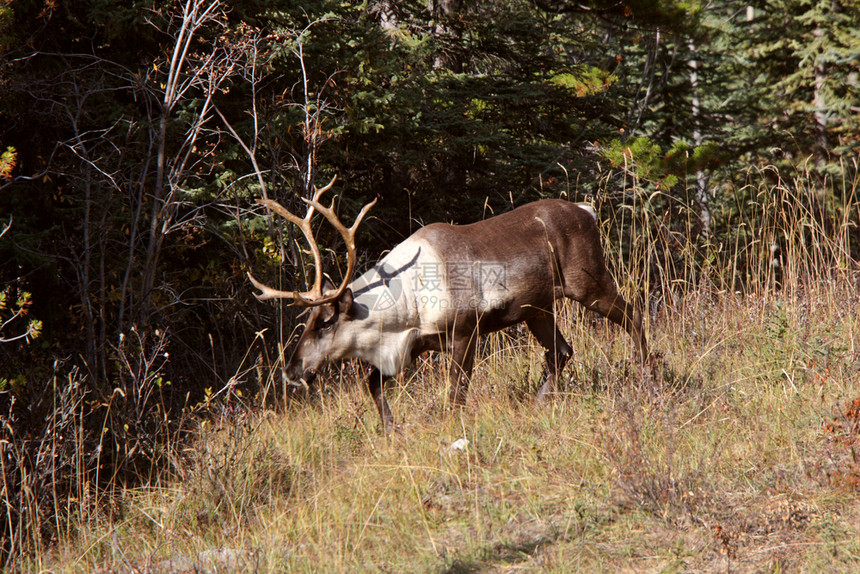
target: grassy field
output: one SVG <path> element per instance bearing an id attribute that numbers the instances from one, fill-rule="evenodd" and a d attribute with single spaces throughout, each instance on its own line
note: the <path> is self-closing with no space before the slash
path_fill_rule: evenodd
<path id="1" fill-rule="evenodd" d="M 824 217 L 807 207 L 812 194 L 796 184 L 745 189 L 750 217 L 732 223 L 737 247 L 715 249 L 704 258 L 686 243 L 685 235 L 662 228 L 653 209 L 631 210 L 629 218 L 602 222 L 607 249 L 625 294 L 650 293 L 648 336 L 658 367 L 651 375 L 633 362 L 633 344 L 624 332 L 567 305 L 559 308 L 561 327 L 576 351 L 551 401 L 539 408 L 534 401 L 544 353 L 522 327 L 493 335 L 482 341 L 466 408 L 448 410 L 444 357 L 428 356 L 387 390 L 399 429 L 386 437 L 362 382 L 363 367 L 350 363 L 333 366 L 320 390 L 273 410 L 242 406 L 218 397 L 223 415 L 200 422 L 193 441 L 175 441 L 171 478 L 156 476 L 140 481 L 148 486 L 102 492 L 100 501 L 82 500 L 96 492 L 84 483 L 81 496 L 55 500 L 58 535 L 48 547 L 34 543 L 21 571 L 90 572 L 857 572 L 860 566 L 860 274 L 847 246 L 858 215 L 857 185 L 842 192 L 841 205 Z M 233 378 L 238 381 L 259 375 L 265 385 L 278 370 L 251 368 Z M 628 233 L 627 254 L 611 250 Z"/>
<path id="2" fill-rule="evenodd" d="M 52 571 L 253 572 L 470 572 L 569 571 L 740 572 L 857 571 L 860 566 L 860 413 L 860 330 L 857 286 L 840 280 L 766 298 L 705 291 L 690 293 L 652 318 L 649 334 L 653 349 L 661 355 L 661 372 L 649 379 L 632 361 L 632 346 L 625 333 L 566 308 L 564 330 L 577 350 L 554 399 L 544 408 L 534 405 L 543 352 L 519 329 L 491 337 L 483 343 L 466 409 L 446 411 L 442 358 L 430 358 L 388 391 L 400 428 L 391 436 L 383 436 L 375 409 L 358 381 L 361 374 L 355 365 L 342 366 L 313 400 L 274 412 L 255 412 L 203 425 L 198 440 L 182 455 L 180 480 L 120 493 L 121 518 L 85 517 L 52 549 L 29 566 Z M 451 448 L 461 438 L 469 442 L 464 448 Z"/>

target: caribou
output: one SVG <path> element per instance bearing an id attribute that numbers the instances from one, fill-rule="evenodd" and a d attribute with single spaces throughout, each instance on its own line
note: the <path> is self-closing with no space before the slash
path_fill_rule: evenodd
<path id="1" fill-rule="evenodd" d="M 301 198 L 308 206 L 304 217 L 297 217 L 273 200 L 263 199 L 256 202 L 298 226 L 307 240 L 314 262 L 314 281 L 309 291 L 282 291 L 263 284 L 247 273 L 259 300 L 290 299 L 293 305 L 310 309 L 305 328 L 284 370 L 292 383 L 308 385 L 326 363 L 355 357 L 373 366 L 366 383 L 386 432 L 393 428 L 394 418 L 383 393 L 386 381 L 406 368 L 424 351 L 450 352 L 450 404 L 463 406 L 474 363 L 479 336 L 523 323 L 546 350 L 544 370 L 537 396 L 539 404 L 554 390 L 558 376 L 574 352 L 557 328 L 554 302 L 565 296 L 621 326 L 632 337 L 640 362 L 648 362 L 648 348 L 640 312 L 620 295 L 605 263 L 594 211 L 591 206 L 550 198 L 529 203 L 497 216 L 466 225 L 435 223 L 426 225 L 390 250 L 376 265 L 353 281 L 356 261 L 355 233 L 376 199 L 362 208 L 351 227 L 346 227 L 335 213 L 335 198 L 328 207 L 320 202 L 321 195 L 333 186 L 336 176 L 326 187 L 314 189 L 313 199 Z M 337 289 L 324 282 L 321 254 L 310 223 L 315 212 L 321 214 L 342 236 L 347 252 L 346 273 Z"/>

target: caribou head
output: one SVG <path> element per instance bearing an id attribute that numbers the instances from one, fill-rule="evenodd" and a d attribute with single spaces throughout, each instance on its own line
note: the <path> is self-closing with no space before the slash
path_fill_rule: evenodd
<path id="1" fill-rule="evenodd" d="M 262 199 L 256 201 L 300 228 L 308 243 L 314 262 L 314 282 L 308 291 L 284 291 L 272 288 L 256 280 L 249 271 L 248 276 L 251 282 L 260 292 L 254 295 L 258 300 L 281 299 L 291 299 L 293 306 L 310 308 L 305 329 L 285 369 L 287 377 L 294 382 L 310 383 L 324 364 L 343 357 L 346 341 L 341 341 L 343 334 L 337 327 L 351 318 L 353 307 L 353 295 L 349 285 L 355 269 L 356 257 L 355 233 L 365 215 L 375 205 L 376 200 L 364 206 L 351 227 L 346 227 L 334 212 L 335 198 L 328 207 L 319 202 L 322 195 L 332 187 L 336 180 L 336 176 L 324 188 L 316 188 L 312 199 L 301 198 L 308 206 L 305 216 L 301 218 L 293 214 L 274 200 Z M 341 236 L 347 249 L 347 268 L 341 283 L 335 290 L 324 279 L 320 249 L 313 233 L 311 221 L 315 212 L 322 214 Z"/>

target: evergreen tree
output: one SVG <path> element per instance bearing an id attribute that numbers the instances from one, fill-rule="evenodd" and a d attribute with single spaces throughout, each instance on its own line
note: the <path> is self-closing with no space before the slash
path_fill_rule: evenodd
<path id="1" fill-rule="evenodd" d="M 860 94 L 860 7 L 856 1 L 818 1 L 797 0 L 786 2 L 729 3 L 724 11 L 729 27 L 725 42 L 734 46 L 734 50 L 726 50 L 726 74 L 735 78 L 735 104 L 731 110 L 731 132 L 726 134 L 727 144 L 742 153 L 751 152 L 761 160 L 792 168 L 806 165 L 811 157 L 815 171 L 836 173 L 840 155 L 856 150 L 860 133 L 860 120 L 856 109 Z"/>

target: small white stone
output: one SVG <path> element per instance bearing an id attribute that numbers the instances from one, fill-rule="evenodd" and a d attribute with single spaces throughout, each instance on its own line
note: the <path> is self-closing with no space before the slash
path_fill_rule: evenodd
<path id="1" fill-rule="evenodd" d="M 452 443 L 449 447 L 451 451 L 465 451 L 469 445 L 469 441 L 465 438 L 460 438 Z"/>

